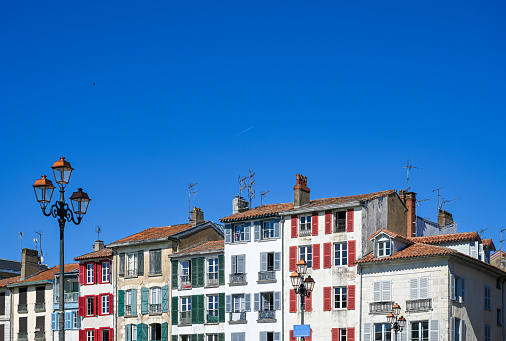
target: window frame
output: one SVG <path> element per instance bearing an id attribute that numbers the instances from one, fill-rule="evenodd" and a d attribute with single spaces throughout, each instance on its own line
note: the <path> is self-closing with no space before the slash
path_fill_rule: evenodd
<path id="1" fill-rule="evenodd" d="M 243 293 L 239 293 L 235 294 L 231 294 L 231 305 L 232 313 L 236 313 L 245 312 L 245 294 Z M 236 306 L 238 302 L 239 308 L 239 310 L 236 310 Z"/>
<path id="2" fill-rule="evenodd" d="M 152 341 L 160 341 L 162 340 L 161 323 L 154 322 L 154 323 L 149 324 L 149 340 Z M 158 333 L 157 329 L 159 328 L 159 335 L 155 335 L 155 336 L 159 337 L 155 339 L 153 335 L 153 331 L 155 331 L 154 335 Z"/>
<path id="3" fill-rule="evenodd" d="M 94 341 L 95 339 L 95 330 L 93 329 L 85 329 L 86 337 L 86 341 Z"/>
<path id="4" fill-rule="evenodd" d="M 261 228 L 260 235 L 261 233 L 260 239 L 262 240 L 269 239 L 273 239 L 275 231 L 274 230 L 274 220 L 263 220 L 265 221 L 261 221 Z"/>
<path id="5" fill-rule="evenodd" d="M 85 310 L 85 316 L 95 316 L 95 296 L 91 295 L 87 296 L 85 296 L 85 305 L 86 303 Z M 89 314 L 89 300 L 91 300 L 91 314 Z"/>
<path id="6" fill-rule="evenodd" d="M 232 243 L 237 242 L 245 242 L 246 240 L 246 226 L 244 223 L 240 223 L 238 224 L 233 224 L 232 229 Z"/>
<path id="7" fill-rule="evenodd" d="M 379 258 L 388 257 L 392 255 L 392 242 L 390 238 L 386 237 L 382 237 L 376 241 L 376 257 Z"/>
<path id="8" fill-rule="evenodd" d="M 214 316 L 218 316 L 219 312 L 219 307 L 218 302 L 219 304 L 219 299 L 218 294 L 208 294 L 210 295 L 206 295 L 206 300 L 207 302 L 206 307 L 207 315 Z M 211 309 L 211 308 L 213 305 L 215 309 Z M 210 299 L 213 298 L 212 300 Z"/>
<path id="9" fill-rule="evenodd" d="M 160 249 L 151 249 L 153 250 L 149 250 L 149 268 L 148 272 L 150 276 L 154 276 L 161 275 L 162 273 L 162 250 Z M 152 270 L 152 264 L 152 262 L 155 261 L 155 265 L 153 267 L 156 267 L 156 263 L 155 258 L 157 253 L 159 253 L 159 257 L 160 261 L 159 268 L 155 268 L 153 273 L 151 270 Z"/>
<path id="10" fill-rule="evenodd" d="M 489 286 L 485 285 L 484 288 L 484 309 L 489 310 L 491 310 L 491 289 Z"/>
<path id="11" fill-rule="evenodd" d="M 104 294 L 100 295 L 100 315 L 110 315 L 110 298 L 109 294 Z M 105 306 L 104 307 L 104 303 L 105 299 L 107 302 Z M 106 311 L 104 311 L 104 308 L 106 308 Z"/>
<path id="12" fill-rule="evenodd" d="M 130 252 L 125 254 L 125 277 L 137 277 L 138 261 L 138 252 Z M 130 264 L 131 262 L 131 257 L 133 258 L 132 265 Z M 129 267 L 133 266 L 132 267 L 132 268 Z"/>
<path id="13" fill-rule="evenodd" d="M 192 301 L 191 296 L 182 296 L 180 305 L 181 312 L 191 312 L 192 308 Z M 184 310 L 185 309 L 187 310 Z"/>
<path id="14" fill-rule="evenodd" d="M 373 330 L 372 340 L 377 341 L 386 341 L 386 337 L 388 332 L 390 332 L 390 341 L 392 338 L 392 332 L 391 325 L 388 323 L 374 323 L 373 326 L 374 329 Z M 381 326 L 382 330 L 380 331 L 381 333 L 381 340 L 378 340 L 376 337 L 377 332 L 376 328 L 377 326 Z"/>
<path id="15" fill-rule="evenodd" d="M 219 278 L 219 258 L 217 257 L 211 257 L 206 259 L 207 265 L 206 269 L 207 271 L 207 279 L 209 280 L 213 279 L 214 280 L 218 280 Z M 213 275 L 213 278 L 211 278 L 211 275 Z M 216 271 L 211 271 L 211 270 L 215 270 Z"/>
<path id="16" fill-rule="evenodd" d="M 161 287 L 156 286 L 154 287 L 150 287 L 149 290 L 148 300 L 149 308 L 149 312 L 150 314 L 155 313 L 160 313 L 162 312 L 161 308 L 162 302 L 162 292 Z M 156 309 L 152 309 L 156 306 Z"/>
<path id="17" fill-rule="evenodd" d="M 95 264 L 93 263 L 86 263 L 86 285 L 89 285 L 94 284 L 95 278 Z M 91 268 L 91 272 L 90 274 L 90 270 Z M 90 279 L 91 276 L 91 281 Z"/>
<path id="18" fill-rule="evenodd" d="M 298 219 L 299 225 L 299 235 L 311 235 L 312 229 L 312 216 L 310 213 L 309 215 L 303 214 L 304 215 L 299 215 Z"/>
<path id="19" fill-rule="evenodd" d="M 410 327 L 409 332 L 410 330 L 410 335 L 409 339 L 415 341 L 424 341 L 429 340 L 430 336 L 430 331 L 429 320 L 421 320 L 417 321 L 413 321 L 410 323 Z M 413 325 L 417 325 L 418 327 L 418 331 L 417 329 L 419 336 L 415 339 L 413 335 L 414 330 Z M 427 338 L 423 338 L 423 334 L 426 330 Z M 424 328 L 424 324 L 426 324 L 426 328 Z"/>
<path id="20" fill-rule="evenodd" d="M 343 286 L 341 287 L 334 287 L 333 290 L 333 310 L 343 310 L 347 309 L 347 301 L 348 299 L 347 286 Z M 337 299 L 338 296 L 342 299 L 339 301 Z M 335 306 L 339 303 L 340 307 Z M 338 293 L 339 290 L 339 295 Z M 343 293 L 344 290 L 344 295 Z"/>
<path id="21" fill-rule="evenodd" d="M 299 255 L 298 259 L 304 259 L 305 260 L 307 264 L 307 268 L 312 268 L 312 262 L 313 258 L 312 251 L 312 245 L 302 245 L 298 247 L 298 251 Z M 305 250 L 304 255 L 305 257 L 303 258 L 302 249 L 304 249 Z M 310 257 L 308 257 L 306 256 L 310 255 Z M 310 258 L 309 260 L 305 258 Z"/>
<path id="22" fill-rule="evenodd" d="M 484 341 L 491 341 L 491 329 L 490 325 L 486 324 L 484 326 Z"/>
<path id="23" fill-rule="evenodd" d="M 110 261 L 104 261 L 102 262 L 101 263 L 101 283 L 110 283 Z M 107 266 L 104 266 L 105 265 Z"/>
<path id="24" fill-rule="evenodd" d="M 334 243 L 334 266 L 348 266 L 348 247 L 347 242 L 341 242 L 337 243 Z M 340 246 L 339 254 L 339 258 L 338 256 L 338 252 L 337 247 Z M 338 264 L 338 259 L 341 264 Z M 344 245 L 344 250 L 343 248 Z M 345 254 L 344 256 L 342 255 Z"/>
<path id="25" fill-rule="evenodd" d="M 334 213 L 334 227 L 333 232 L 336 233 L 346 232 L 346 211 L 338 211 Z M 344 216 L 343 218 L 339 218 L 339 215 L 343 215 Z"/>

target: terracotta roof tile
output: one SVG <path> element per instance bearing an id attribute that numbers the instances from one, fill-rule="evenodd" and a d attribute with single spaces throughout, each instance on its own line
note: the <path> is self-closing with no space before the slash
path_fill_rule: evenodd
<path id="1" fill-rule="evenodd" d="M 74 258 L 75 261 L 90 259 L 94 259 L 101 258 L 111 257 L 113 253 L 112 249 L 108 248 L 104 248 L 104 249 L 92 252 L 78 257 Z"/>
<path id="2" fill-rule="evenodd" d="M 479 233 L 475 231 L 473 232 L 467 232 L 448 234 L 430 236 L 418 237 L 414 237 L 409 239 L 416 243 L 434 244 L 438 244 L 455 242 L 464 241 L 472 241 L 477 239 L 480 240 Z"/>
<path id="3" fill-rule="evenodd" d="M 483 247 L 488 248 L 492 248 L 490 249 L 496 250 L 495 246 L 492 239 L 483 239 L 482 241 Z"/>
<path id="4" fill-rule="evenodd" d="M 192 223 L 187 223 L 185 224 L 173 225 L 157 227 L 152 227 L 132 235 L 119 240 L 108 245 L 108 247 L 115 246 L 113 245 L 126 242 L 137 241 L 142 241 L 161 238 L 168 237 L 192 228 Z"/>
<path id="5" fill-rule="evenodd" d="M 355 195 L 330 198 L 326 198 L 311 200 L 309 204 L 303 207 L 313 207 L 333 204 L 354 201 L 360 201 L 371 200 L 392 194 L 397 192 L 394 190 L 387 190 L 385 191 L 375 192 L 364 194 Z"/>
<path id="6" fill-rule="evenodd" d="M 184 250 L 178 252 L 173 254 L 172 256 L 175 256 L 183 254 L 196 252 L 211 251 L 215 250 L 217 251 L 224 250 L 224 240 L 220 240 L 218 241 L 209 241 L 200 245 Z"/>
<path id="7" fill-rule="evenodd" d="M 38 281 L 49 280 L 54 278 L 55 274 L 59 274 L 59 265 L 57 265 L 46 270 L 38 272 L 38 273 L 21 281 L 17 281 L 16 283 L 26 283 Z M 64 272 L 67 273 L 75 270 L 78 269 L 79 264 L 77 263 L 72 263 L 70 264 L 65 264 L 64 267 Z"/>
<path id="8" fill-rule="evenodd" d="M 452 249 L 440 246 L 430 245 L 419 243 L 408 246 L 404 249 L 397 252 L 391 256 L 388 257 L 374 258 L 372 253 L 369 254 L 362 259 L 356 262 L 358 263 L 381 262 L 381 261 L 401 259 L 434 256 L 445 255 L 458 254 L 458 252 Z"/>
<path id="9" fill-rule="evenodd" d="M 393 232 L 387 229 L 381 229 L 379 230 L 378 230 L 367 239 L 371 240 L 372 239 L 381 232 L 383 232 L 389 235 L 395 239 L 396 239 L 400 240 L 409 245 L 413 244 L 414 242 L 408 238 Z"/>
<path id="10" fill-rule="evenodd" d="M 8 278 L 0 280 L 0 288 L 5 287 L 9 284 L 14 283 L 12 282 L 17 282 L 20 278 L 20 276 L 16 276 L 14 277 Z"/>

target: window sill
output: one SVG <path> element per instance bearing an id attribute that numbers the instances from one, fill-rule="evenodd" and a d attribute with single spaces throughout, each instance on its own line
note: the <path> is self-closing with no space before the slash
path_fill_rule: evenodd
<path id="1" fill-rule="evenodd" d="M 178 326 L 179 327 L 191 326 L 193 324 L 191 323 L 179 323 Z"/>
<path id="2" fill-rule="evenodd" d="M 228 321 L 229 324 L 247 324 L 247 320 L 238 320 L 236 321 Z"/>
<path id="3" fill-rule="evenodd" d="M 214 284 L 210 285 L 205 285 L 204 288 L 216 288 L 220 286 L 219 284 Z"/>
<path id="4" fill-rule="evenodd" d="M 250 241 L 232 241 L 232 242 L 228 244 L 245 244 L 249 242 Z"/>
<path id="5" fill-rule="evenodd" d="M 249 283 L 247 282 L 239 282 L 235 283 L 230 283 L 227 285 L 232 286 L 239 286 L 246 285 Z"/>
<path id="6" fill-rule="evenodd" d="M 160 316 L 164 313 L 160 312 L 149 312 L 149 315 L 152 316 Z"/>
<path id="7" fill-rule="evenodd" d="M 269 238 L 263 238 L 256 241 L 258 242 L 267 242 L 279 240 L 281 238 L 271 237 Z"/>
<path id="8" fill-rule="evenodd" d="M 277 319 L 259 319 L 261 320 L 256 320 L 258 324 L 259 323 L 273 323 L 277 322 Z"/>
<path id="9" fill-rule="evenodd" d="M 149 277 L 157 277 L 162 276 L 162 273 L 152 273 L 154 274 L 149 273 L 148 276 Z"/>
<path id="10" fill-rule="evenodd" d="M 207 322 L 203 324 L 207 325 L 217 325 L 221 323 L 219 322 Z"/>
<path id="11" fill-rule="evenodd" d="M 276 283 L 277 281 L 276 279 L 273 279 L 269 280 L 257 280 L 257 283 L 260 284 L 272 283 Z"/>
<path id="12" fill-rule="evenodd" d="M 126 279 L 130 279 L 137 278 L 140 277 L 138 275 L 132 276 L 126 276 L 125 274 L 124 278 Z"/>

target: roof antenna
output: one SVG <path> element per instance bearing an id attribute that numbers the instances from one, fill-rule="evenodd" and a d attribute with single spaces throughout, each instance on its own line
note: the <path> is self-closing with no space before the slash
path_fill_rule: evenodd
<path id="1" fill-rule="evenodd" d="M 95 231 L 97 234 L 97 240 L 100 241 L 100 233 L 102 230 L 102 229 L 101 225 L 97 225 Z"/>
<path id="2" fill-rule="evenodd" d="M 453 201 L 458 200 L 461 198 L 459 197 L 460 198 L 456 198 L 449 200 L 445 200 L 443 197 L 441 202 L 439 207 L 438 208 L 438 212 L 442 207 L 444 203 L 445 207 L 445 212 L 446 210 L 446 203 L 452 202 Z"/>
<path id="3" fill-rule="evenodd" d="M 502 269 L 503 266 L 502 265 L 503 260 L 502 259 L 502 248 L 503 236 L 502 238 L 503 231 L 506 231 L 506 229 L 503 229 L 500 231 L 501 235 L 500 244 L 499 255 L 500 259 L 499 263 L 499 267 Z"/>
<path id="4" fill-rule="evenodd" d="M 241 179 L 241 176 L 239 176 L 239 195 L 242 196 L 241 194 L 243 190 L 248 190 L 249 206 L 251 209 L 252 199 L 256 197 L 255 196 L 255 191 L 253 188 L 255 181 L 253 178 L 256 173 L 251 173 L 251 166 L 249 169 L 249 176 L 247 176 Z"/>
<path id="5" fill-rule="evenodd" d="M 21 247 L 21 263 L 22 261 L 22 257 L 23 243 L 22 245 L 23 241 L 23 232 L 19 232 L 19 235 Z"/>
<path id="6" fill-rule="evenodd" d="M 410 171 L 412 168 L 417 169 L 423 169 L 421 168 L 410 165 L 409 160 L 408 158 L 407 165 L 406 167 L 402 167 L 402 168 L 406 168 L 407 170 L 407 184 L 406 191 L 409 191 L 410 187 L 409 186 L 409 175 Z"/>
<path id="7" fill-rule="evenodd" d="M 263 204 L 263 198 L 266 194 L 270 192 L 271 191 L 268 191 L 261 193 L 261 207 Z"/>
<path id="8" fill-rule="evenodd" d="M 42 264 L 44 259 L 43 257 L 44 255 L 42 251 L 42 231 L 35 231 L 35 232 L 39 237 L 39 264 Z"/>
<path id="9" fill-rule="evenodd" d="M 439 211 L 440 203 L 440 199 L 441 195 L 440 194 L 440 190 L 444 189 L 446 187 L 440 187 L 442 188 L 435 189 L 431 192 L 433 192 L 437 191 L 437 205 Z"/>
<path id="10" fill-rule="evenodd" d="M 197 183 L 193 183 L 195 184 L 191 184 L 188 186 L 189 196 L 189 217 L 188 219 L 190 223 L 191 221 L 191 194 L 194 194 L 194 198 L 197 192 L 197 191 L 196 187 L 194 191 L 192 191 L 192 188 L 197 185 Z"/>
<path id="11" fill-rule="evenodd" d="M 487 228 L 483 229 L 482 228 L 479 232 L 480 238 L 482 238 L 482 233 L 487 230 L 489 229 Z"/>

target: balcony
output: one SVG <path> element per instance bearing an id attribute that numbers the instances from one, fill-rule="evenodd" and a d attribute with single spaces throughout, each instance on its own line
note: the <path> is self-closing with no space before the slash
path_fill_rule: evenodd
<path id="1" fill-rule="evenodd" d="M 374 303 L 370 303 L 370 314 L 387 314 L 391 312 L 392 312 L 393 302 L 372 302 Z"/>
<path id="2" fill-rule="evenodd" d="M 132 313 L 132 306 L 130 305 L 125 305 L 125 315 L 130 316 L 134 315 Z"/>
<path id="3" fill-rule="evenodd" d="M 217 313 L 218 313 L 217 311 L 213 311 L 212 314 L 208 314 L 207 313 L 206 319 L 207 323 L 218 323 L 219 321 L 219 319 Z M 215 315 L 211 315 L 213 314 L 217 314 Z"/>
<path id="4" fill-rule="evenodd" d="M 191 311 L 185 311 L 180 313 L 180 322 L 178 322 L 182 325 L 191 325 L 192 321 L 191 320 Z"/>
<path id="5" fill-rule="evenodd" d="M 240 274 L 230 274 L 230 284 L 240 284 L 247 283 L 246 278 L 246 274 L 244 273 Z"/>
<path id="6" fill-rule="evenodd" d="M 432 299 L 428 298 L 430 299 L 426 299 L 410 300 L 406 301 L 406 311 L 409 312 L 419 312 L 432 310 Z"/>
<path id="7" fill-rule="evenodd" d="M 19 332 L 18 335 L 17 340 L 21 341 L 25 341 L 28 340 L 28 333 L 26 332 Z"/>
<path id="8" fill-rule="evenodd" d="M 302 228 L 300 229 L 299 230 L 299 236 L 302 237 L 306 236 L 310 236 L 312 231 L 311 232 L 311 228 Z"/>
<path id="9" fill-rule="evenodd" d="M 219 281 L 218 274 L 216 273 L 210 273 L 209 275 L 208 273 L 207 286 L 219 286 Z"/>
<path id="10" fill-rule="evenodd" d="M 18 313 L 27 313 L 27 304 L 18 304 Z"/>
<path id="11" fill-rule="evenodd" d="M 78 302 L 79 294 L 78 292 L 73 292 L 69 293 L 64 293 L 64 297 L 65 303 L 76 303 Z M 59 295 L 55 295 L 54 298 L 54 303 L 59 303 Z"/>
<path id="12" fill-rule="evenodd" d="M 137 277 L 137 269 L 135 268 L 131 269 L 127 269 L 126 273 L 126 277 Z"/>
<path id="13" fill-rule="evenodd" d="M 41 303 L 35 303 L 35 312 L 44 312 L 46 310 L 45 303 L 43 302 Z"/>
<path id="14" fill-rule="evenodd" d="M 258 273 L 258 281 L 269 281 L 276 280 L 276 272 L 274 271 L 261 271 L 259 272 Z"/>
<path id="15" fill-rule="evenodd" d="M 43 331 L 36 331 L 35 334 L 35 340 L 45 340 L 45 332 Z"/>
<path id="16" fill-rule="evenodd" d="M 185 276 L 180 276 L 180 280 L 181 286 L 180 284 L 180 289 L 191 289 L 192 285 L 191 284 L 191 279 L 189 275 L 183 275 Z"/>
<path id="17" fill-rule="evenodd" d="M 229 322 L 246 322 L 246 312 L 231 312 Z"/>
<path id="18" fill-rule="evenodd" d="M 163 312 L 161 310 L 161 304 L 150 304 L 149 307 L 149 313 L 151 314 L 156 313 L 154 314 L 159 313 Z"/>
<path id="19" fill-rule="evenodd" d="M 259 311 L 258 314 L 258 320 L 272 320 L 276 319 L 275 312 L 275 310 L 266 310 L 262 311 Z"/>

